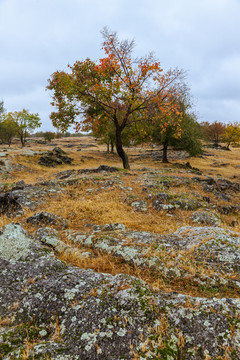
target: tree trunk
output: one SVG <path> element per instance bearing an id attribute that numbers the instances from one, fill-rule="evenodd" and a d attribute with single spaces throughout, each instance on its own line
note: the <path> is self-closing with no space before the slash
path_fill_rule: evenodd
<path id="1" fill-rule="evenodd" d="M 111 139 L 111 152 L 113 155 L 114 151 L 114 143 Z"/>
<path id="2" fill-rule="evenodd" d="M 167 154 L 168 145 L 168 141 L 165 141 L 163 144 L 163 149 L 162 162 L 164 163 L 168 163 Z"/>
<path id="3" fill-rule="evenodd" d="M 122 160 L 123 164 L 123 168 L 128 170 L 130 169 L 128 157 L 123 148 L 122 143 L 122 137 L 121 130 L 118 125 L 117 127 L 116 125 L 116 146 L 117 152 L 119 156 Z"/>
<path id="4" fill-rule="evenodd" d="M 109 153 L 109 143 L 107 143 L 107 153 Z"/>
<path id="5" fill-rule="evenodd" d="M 23 148 L 25 144 L 24 140 L 24 137 L 22 133 L 20 138 L 21 142 Z"/>

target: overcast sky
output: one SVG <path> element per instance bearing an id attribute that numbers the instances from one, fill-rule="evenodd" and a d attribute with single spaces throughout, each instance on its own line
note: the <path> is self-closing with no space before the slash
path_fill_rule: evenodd
<path id="1" fill-rule="evenodd" d="M 104 56 L 101 46 L 102 40 L 100 32 L 104 26 L 118 32 L 120 39 L 134 39 L 136 44 L 135 51 L 137 57 L 153 51 L 165 70 L 177 67 L 187 70 L 187 81 L 190 87 L 199 121 L 212 121 L 216 120 L 224 122 L 240 121 L 240 0 L 63 0 L 0 0 L 0 97 L 3 101 L 7 111 L 19 111 L 26 107 L 31 113 L 39 113 L 43 125 L 41 131 L 53 130 L 49 115 L 53 109 L 50 104 L 50 93 L 45 90 L 48 78 L 55 70 L 67 70 L 67 65 L 86 58 L 96 60 Z"/>

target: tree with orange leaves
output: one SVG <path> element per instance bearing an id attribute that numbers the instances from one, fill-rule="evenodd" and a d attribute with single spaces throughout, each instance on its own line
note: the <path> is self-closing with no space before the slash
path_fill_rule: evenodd
<path id="1" fill-rule="evenodd" d="M 91 126 L 96 127 L 103 122 L 114 124 L 116 136 L 116 148 L 126 170 L 130 168 L 127 154 L 123 148 L 122 133 L 136 122 L 149 121 L 149 114 L 159 116 L 159 112 L 163 113 L 163 118 L 168 119 L 173 114 L 179 113 L 179 109 L 175 100 L 179 95 L 183 82 L 183 71 L 176 69 L 164 72 L 159 62 L 155 60 L 152 54 L 138 59 L 133 58 L 132 54 L 135 42 L 129 40 L 119 41 L 117 34 L 105 28 L 102 33 L 104 39 L 103 46 L 105 57 L 96 62 L 87 59 L 83 61 L 77 61 L 73 66 L 69 66 L 69 72 L 57 71 L 52 74 L 47 89 L 53 91 L 52 105 L 57 107 L 57 112 L 52 112 L 51 117 L 54 126 L 65 132 L 69 125 L 75 124 L 76 131 Z M 167 124 L 162 123 L 163 130 Z M 180 119 L 180 116 L 175 116 L 174 119 Z M 157 106 L 158 112 L 153 111 Z"/>
<path id="2" fill-rule="evenodd" d="M 206 140 L 209 141 L 209 140 L 213 142 L 213 146 L 216 148 L 218 148 L 222 138 L 222 136 L 226 128 L 226 124 L 223 123 L 218 121 L 214 121 L 214 122 L 210 124 L 209 122 L 202 122 L 201 125 L 203 134 Z"/>

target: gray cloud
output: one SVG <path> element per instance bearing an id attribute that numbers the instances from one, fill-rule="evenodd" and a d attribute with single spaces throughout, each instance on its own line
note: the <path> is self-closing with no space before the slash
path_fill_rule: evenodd
<path id="1" fill-rule="evenodd" d="M 199 2 L 188 0 L 148 0 L 148 2 L 141 0 L 67 0 L 0 0 L 0 42 L 1 46 L 0 67 L 0 95 L 9 111 L 19 110 L 26 108 L 33 112 L 39 112 L 43 123 L 43 130 L 52 129 L 49 117 L 51 111 L 50 94 L 45 91 L 47 80 L 55 70 L 66 70 L 67 64 L 89 57 L 95 61 L 102 56 L 101 47 L 102 40 L 100 30 L 106 25 L 111 29 L 118 31 L 120 38 L 134 38 L 136 42 L 136 55 L 141 56 L 153 50 L 165 69 L 173 66 L 188 70 L 188 82 L 196 101 L 196 110 L 201 120 L 239 121 L 239 106 L 240 80 L 239 65 L 240 61 L 239 22 L 240 4 L 239 0 L 203 0 Z"/>

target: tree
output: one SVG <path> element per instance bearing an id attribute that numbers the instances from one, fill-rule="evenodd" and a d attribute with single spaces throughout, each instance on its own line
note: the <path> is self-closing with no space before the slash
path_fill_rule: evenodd
<path id="1" fill-rule="evenodd" d="M 4 102 L 2 101 L 0 101 L 0 117 L 5 111 L 4 106 Z"/>
<path id="2" fill-rule="evenodd" d="M 55 139 L 56 135 L 54 132 L 46 131 L 48 132 L 44 132 L 43 135 L 44 139 L 49 142 L 51 142 L 51 140 Z"/>
<path id="3" fill-rule="evenodd" d="M 226 125 L 218 121 L 216 121 L 210 124 L 209 122 L 202 122 L 201 125 L 203 133 L 204 136 L 207 141 L 212 141 L 214 145 L 214 147 L 218 148 L 219 146 L 219 142 L 221 141 L 221 137 L 226 127 Z"/>
<path id="4" fill-rule="evenodd" d="M 196 119 L 196 117 L 193 113 L 189 111 L 191 107 L 190 103 L 187 100 L 186 93 L 183 98 L 179 102 L 180 114 L 174 116 L 180 116 L 181 128 L 179 133 L 178 122 L 173 120 L 172 118 L 168 120 L 168 126 L 162 132 L 162 122 L 166 122 L 166 119 L 162 119 L 160 115 L 152 124 L 150 135 L 150 138 L 152 142 L 159 145 L 163 145 L 163 154 L 162 159 L 163 163 L 167 163 L 168 159 L 167 154 L 169 146 L 179 149 L 187 151 L 192 156 L 196 155 L 202 152 L 202 146 L 201 139 L 202 135 L 201 128 Z"/>
<path id="5" fill-rule="evenodd" d="M 0 101 L 0 139 L 2 142 L 3 143 L 7 143 L 10 147 L 13 138 L 16 134 L 17 126 L 17 124 L 8 117 L 8 114 L 5 114 L 4 102 L 2 101 Z"/>
<path id="6" fill-rule="evenodd" d="M 114 153 L 114 147 L 116 143 L 116 138 L 114 126 L 111 122 L 107 128 L 102 127 L 100 123 L 96 129 L 92 129 L 92 135 L 100 139 L 100 143 L 106 144 L 107 146 L 107 153 L 109 153 L 110 152 L 110 148 L 111 146 L 111 153 Z"/>
<path id="7" fill-rule="evenodd" d="M 195 156 L 202 153 L 203 152 L 202 147 L 202 136 L 203 138 L 201 127 L 196 118 L 194 114 L 185 114 L 182 119 L 181 128 L 182 129 L 181 134 L 178 138 L 174 137 L 172 141 L 172 145 L 175 149 L 179 149 L 187 151 L 191 156 Z"/>
<path id="8" fill-rule="evenodd" d="M 114 124 L 117 152 L 122 160 L 124 169 L 130 169 L 127 153 L 124 151 L 122 135 L 125 129 L 132 124 L 139 121 L 148 121 L 147 113 L 150 108 L 157 106 L 163 114 L 169 115 L 178 111 L 176 103 L 172 101 L 173 97 L 177 97 L 184 77 L 183 71 L 176 69 L 164 72 L 159 62 L 155 60 L 152 54 L 135 60 L 132 55 L 134 42 L 129 40 L 119 41 L 117 33 L 111 33 L 106 27 L 102 32 L 104 40 L 103 47 L 106 56 L 97 62 L 87 59 L 83 61 L 77 61 L 73 66 L 69 66 L 69 72 L 57 71 L 52 74 L 47 89 L 53 91 L 52 100 L 52 105 L 57 107 L 57 112 L 52 112 L 51 117 L 54 126 L 64 131 L 73 123 L 78 131 L 84 126 L 82 121 L 88 114 L 88 120 L 96 127 L 103 121 Z M 95 115 L 89 117 L 89 112 Z M 162 123 L 163 128 L 167 125 Z"/>
<path id="9" fill-rule="evenodd" d="M 2 142 L 3 143 L 7 143 L 10 147 L 13 137 L 16 135 L 17 131 L 17 125 L 15 121 L 8 117 L 8 114 L 4 114 L 1 116 L 0 127 L 0 138 Z"/>
<path id="10" fill-rule="evenodd" d="M 40 118 L 38 114 L 31 114 L 25 109 L 21 110 L 23 111 L 15 112 L 9 112 L 7 115 L 9 121 L 14 122 L 17 124 L 17 134 L 20 138 L 22 146 L 25 146 L 26 138 L 28 132 L 30 133 L 35 129 L 41 126 Z"/>
<path id="11" fill-rule="evenodd" d="M 227 144 L 227 149 L 229 149 L 229 147 L 232 143 L 236 143 L 240 142 L 240 124 L 236 122 L 235 123 L 231 123 L 227 125 L 222 135 L 222 141 Z"/>
<path id="12" fill-rule="evenodd" d="M 39 132 L 35 132 L 35 133 L 31 135 L 34 137 L 41 137 L 42 139 L 44 132 L 42 131 L 37 131 Z"/>

